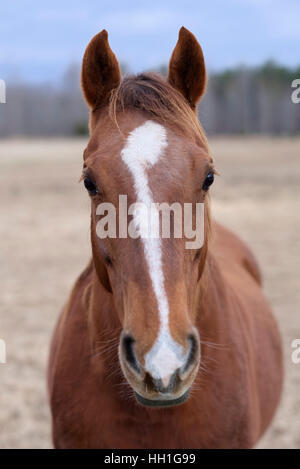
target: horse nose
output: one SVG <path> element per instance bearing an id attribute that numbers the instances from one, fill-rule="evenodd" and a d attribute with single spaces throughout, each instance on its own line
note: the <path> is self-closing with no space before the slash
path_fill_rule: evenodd
<path id="1" fill-rule="evenodd" d="M 186 341 L 188 345 L 186 354 L 180 366 L 176 368 L 171 369 L 170 364 L 167 367 L 170 371 L 166 372 L 166 363 L 162 363 L 169 358 L 173 358 L 167 353 L 160 356 L 161 373 L 152 374 L 141 366 L 137 357 L 135 349 L 135 345 L 136 341 L 132 335 L 122 332 L 120 341 L 122 356 L 128 367 L 141 377 L 139 379 L 143 380 L 146 387 L 161 393 L 169 393 L 174 391 L 180 381 L 184 381 L 193 371 L 199 360 L 200 351 L 198 335 L 196 332 L 189 333 L 186 337 Z"/>
<path id="2" fill-rule="evenodd" d="M 179 382 L 185 380 L 192 372 L 198 364 L 200 355 L 200 348 L 198 334 L 196 333 L 191 333 L 187 335 L 188 348 L 187 353 L 184 361 L 181 366 L 171 373 L 165 375 L 159 378 L 152 378 L 153 387 L 160 393 L 168 393 L 173 392 L 176 388 Z M 149 381 L 151 381 L 151 377 L 148 377 Z"/>

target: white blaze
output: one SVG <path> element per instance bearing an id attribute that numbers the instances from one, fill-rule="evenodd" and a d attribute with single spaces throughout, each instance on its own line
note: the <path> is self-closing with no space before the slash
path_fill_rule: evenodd
<path id="1" fill-rule="evenodd" d="M 169 324 L 169 306 L 164 284 L 164 278 L 162 266 L 162 259 L 161 238 L 148 237 L 142 237 L 145 256 L 148 266 L 154 292 L 157 300 L 160 322 L 159 334 L 153 346 L 145 357 L 145 369 L 156 379 L 161 379 L 166 387 L 168 385 L 169 379 L 176 369 L 182 366 L 185 362 L 185 356 L 183 347 L 173 340 L 170 333 Z M 140 202 L 146 205 L 149 209 L 154 202 L 152 193 L 149 187 L 148 180 L 148 172 L 160 159 L 167 144 L 166 129 L 161 125 L 150 120 L 133 130 L 129 135 L 125 146 L 121 152 L 122 159 L 126 164 L 132 175 L 138 203 Z M 158 216 L 145 219 L 138 211 L 132 215 L 137 226 L 146 223 L 160 222 Z"/>

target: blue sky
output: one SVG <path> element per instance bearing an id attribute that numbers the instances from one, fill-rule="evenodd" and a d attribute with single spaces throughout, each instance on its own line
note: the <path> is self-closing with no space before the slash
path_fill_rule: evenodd
<path id="1" fill-rule="evenodd" d="M 80 62 L 86 46 L 91 37 L 100 30 L 104 28 L 108 30 L 110 43 L 120 61 L 127 64 L 131 72 L 147 70 L 168 62 L 171 52 L 176 43 L 179 28 L 183 25 L 192 31 L 197 37 L 203 48 L 209 70 L 218 70 L 239 64 L 257 65 L 270 58 L 284 64 L 294 66 L 300 64 L 300 0 L 294 0 L 166 0 L 151 0 L 147 2 L 132 0 L 103 1 L 99 0 L 53 0 L 49 1 L 15 0 L 1 4 L 0 33 L 0 77 L 9 80 L 24 79 L 32 82 L 59 81 L 64 71 L 70 63 Z"/>

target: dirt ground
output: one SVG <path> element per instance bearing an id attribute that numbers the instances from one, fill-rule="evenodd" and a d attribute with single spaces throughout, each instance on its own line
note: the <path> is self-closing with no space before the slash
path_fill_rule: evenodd
<path id="1" fill-rule="evenodd" d="M 7 364 L 0 366 L 0 448 L 51 448 L 50 419 L 46 393 L 45 374 L 50 337 L 56 318 L 76 277 L 86 264 L 90 254 L 89 237 L 89 202 L 82 186 L 77 183 L 80 175 L 82 154 L 86 140 L 16 140 L 0 142 L 0 190 L 1 210 L 0 233 L 1 238 L 0 257 L 0 338 L 5 340 L 7 348 Z M 282 333 L 285 355 L 285 388 L 280 407 L 272 425 L 259 444 L 259 448 L 300 448 L 300 366 L 291 362 L 291 340 L 300 337 L 300 287 L 299 283 L 300 215 L 299 185 L 300 181 L 300 138 L 275 138 L 212 138 L 211 145 L 220 174 L 212 192 L 212 210 L 216 218 L 239 233 L 250 245 L 258 258 L 264 275 L 265 292 L 272 304 Z"/>

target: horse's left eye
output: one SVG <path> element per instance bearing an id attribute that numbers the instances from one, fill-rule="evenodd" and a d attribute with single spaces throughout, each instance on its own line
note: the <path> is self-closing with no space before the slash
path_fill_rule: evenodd
<path id="1" fill-rule="evenodd" d="M 91 196 L 96 195 L 98 193 L 98 189 L 96 185 L 89 177 L 85 177 L 84 180 L 84 185 L 85 187 L 88 191 Z"/>
<path id="2" fill-rule="evenodd" d="M 202 188 L 205 191 L 207 191 L 214 181 L 214 174 L 212 171 L 208 173 L 203 183 Z"/>

